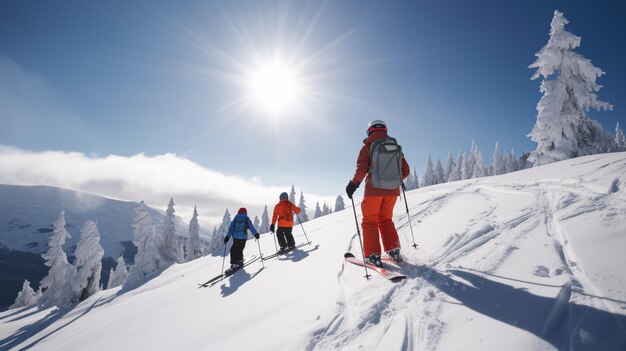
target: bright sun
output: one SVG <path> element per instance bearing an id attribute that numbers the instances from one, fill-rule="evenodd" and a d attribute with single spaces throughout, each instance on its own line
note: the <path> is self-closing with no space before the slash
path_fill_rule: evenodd
<path id="1" fill-rule="evenodd" d="M 250 87 L 256 104 L 271 113 L 276 113 L 285 112 L 296 104 L 301 93 L 301 84 L 298 79 L 298 76 L 295 69 L 284 64 L 274 63 L 259 67 L 250 79 Z"/>

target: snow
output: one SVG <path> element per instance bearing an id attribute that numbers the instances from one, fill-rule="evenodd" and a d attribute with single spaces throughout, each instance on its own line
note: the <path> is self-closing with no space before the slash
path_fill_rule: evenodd
<path id="1" fill-rule="evenodd" d="M 0 349 L 67 350 L 87 348 L 91 350 L 136 349 L 166 350 L 175 349 L 198 350 L 248 349 L 263 350 L 524 350 L 579 349 L 626 350 L 626 266 L 622 248 L 626 247 L 626 152 L 582 157 L 503 175 L 439 184 L 406 193 L 417 249 L 411 248 L 412 238 L 403 200 L 396 206 L 394 219 L 403 245 L 404 265 L 396 269 L 409 277 L 400 283 L 392 283 L 374 273 L 370 280 L 363 279 L 364 270 L 341 259 L 346 250 L 360 256 L 351 207 L 303 224 L 312 243 L 280 258 L 254 263 L 211 288 L 198 288 L 198 284 L 218 274 L 223 262 L 221 257 L 205 257 L 183 264 L 176 264 L 136 288 L 120 287 L 99 292 L 79 304 L 57 312 L 27 307 L 0 313 Z M 264 255 L 274 253 L 274 241 L 270 234 L 263 234 L 259 242 Z M 243 254 L 247 257 L 260 254 L 256 241 L 249 241 Z M 293 228 L 297 243 L 306 242 L 301 225 Z"/>

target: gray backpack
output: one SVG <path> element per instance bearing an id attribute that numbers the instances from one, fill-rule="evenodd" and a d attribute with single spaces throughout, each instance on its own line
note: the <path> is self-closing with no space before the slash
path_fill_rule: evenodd
<path id="1" fill-rule="evenodd" d="M 386 137 L 374 141 L 370 148 L 370 179 L 373 186 L 380 189 L 396 189 L 402 185 L 402 147 L 397 143 L 396 138 Z"/>

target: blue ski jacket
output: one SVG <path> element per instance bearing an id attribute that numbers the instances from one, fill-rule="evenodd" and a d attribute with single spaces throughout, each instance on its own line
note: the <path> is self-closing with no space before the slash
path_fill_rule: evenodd
<path id="1" fill-rule="evenodd" d="M 240 239 L 244 240 L 248 239 L 247 229 L 251 231 L 253 235 L 258 235 L 258 233 L 250 219 L 246 214 L 242 213 L 243 214 L 237 214 L 233 219 L 231 223 L 226 237 L 231 237 L 231 236 L 235 239 Z"/>

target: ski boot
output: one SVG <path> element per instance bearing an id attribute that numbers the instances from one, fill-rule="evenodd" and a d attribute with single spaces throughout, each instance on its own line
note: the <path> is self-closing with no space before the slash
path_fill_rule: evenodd
<path id="1" fill-rule="evenodd" d="M 387 251 L 387 254 L 396 262 L 402 262 L 403 260 L 400 254 L 400 249 L 398 248 L 395 249 Z"/>
<path id="2" fill-rule="evenodd" d="M 373 265 L 377 267 L 382 268 L 383 266 L 380 254 L 373 254 L 369 256 L 368 256 L 365 261 L 367 263 Z"/>
<path id="3" fill-rule="evenodd" d="M 225 272 L 225 274 L 230 274 L 239 269 L 243 267 L 243 264 L 241 263 L 233 263 Z"/>

